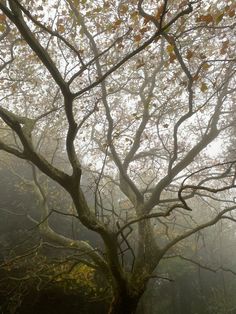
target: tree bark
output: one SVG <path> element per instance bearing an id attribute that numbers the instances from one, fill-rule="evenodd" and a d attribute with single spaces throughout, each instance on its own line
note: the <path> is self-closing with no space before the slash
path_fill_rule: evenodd
<path id="1" fill-rule="evenodd" d="M 135 314 L 139 301 L 140 300 L 143 293 L 135 294 L 132 295 L 125 292 L 122 292 L 114 297 L 110 305 L 109 311 L 108 314 Z"/>

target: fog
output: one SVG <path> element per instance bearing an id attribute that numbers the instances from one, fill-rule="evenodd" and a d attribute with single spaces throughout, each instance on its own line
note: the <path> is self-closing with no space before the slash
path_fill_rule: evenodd
<path id="1" fill-rule="evenodd" d="M 235 42 L 235 3 L 231 0 L 160 0 L 108 0 L 0 0 L 0 314 L 56 313 L 147 314 L 236 314 L 236 261 L 235 250 L 236 196 L 236 177 Z"/>
<path id="2" fill-rule="evenodd" d="M 15 159 L 8 156 L 8 160 L 1 163 L 0 197 L 1 201 L 0 245 L 1 259 L 0 302 L 2 313 L 64 313 L 68 311 L 72 313 L 83 313 L 97 313 L 98 307 L 101 311 L 106 311 L 109 301 L 109 282 L 105 284 L 103 276 L 100 272 L 89 267 L 84 270 L 80 260 L 81 253 L 76 247 L 76 240 L 89 241 L 101 254 L 106 255 L 101 239 L 95 233 L 90 231 L 80 224 L 73 209 L 69 196 L 56 184 L 37 171 L 39 181 L 35 181 L 32 165 Z M 236 237 L 234 225 L 232 221 L 225 219 L 215 225 L 195 234 L 171 250 L 162 260 L 158 266 L 158 270 L 152 273 L 146 291 L 142 297 L 137 310 L 137 314 L 191 314 L 236 313 L 236 302 L 235 298 L 236 288 Z M 153 221 L 153 228 L 160 245 L 164 245 L 167 238 L 172 237 L 177 231 L 187 229 L 187 218 L 177 214 L 174 221 L 167 222 L 169 226 L 161 222 Z M 127 270 L 132 268 L 133 260 L 136 250 L 135 227 L 133 227 L 126 239 L 132 247 L 132 251 L 127 250 L 127 246 L 123 242 L 120 257 Z M 88 175 L 83 180 L 83 189 L 92 207 L 94 203 L 94 195 L 91 188 L 94 178 Z M 191 215 L 191 222 L 203 215 L 200 208 L 204 206 L 204 220 L 209 219 L 206 215 L 206 206 L 200 198 L 194 206 L 197 210 Z M 43 208 L 38 191 L 32 188 L 37 183 L 45 193 L 46 201 Z M 55 233 L 55 237 L 44 231 L 49 227 Z M 112 217 L 112 213 L 108 213 L 107 221 L 111 221 Z M 49 212 L 44 212 L 46 203 Z M 73 272 L 73 267 L 77 267 L 76 273 Z M 65 238 L 69 242 L 62 242 Z"/>

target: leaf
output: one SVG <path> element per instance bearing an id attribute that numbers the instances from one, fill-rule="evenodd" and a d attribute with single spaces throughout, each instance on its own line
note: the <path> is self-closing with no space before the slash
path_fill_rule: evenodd
<path id="1" fill-rule="evenodd" d="M 60 24 L 57 26 L 58 33 L 59 32 L 63 33 L 65 30 L 65 29 L 64 25 Z"/>
<path id="2" fill-rule="evenodd" d="M 184 6 L 188 5 L 188 1 L 186 0 L 185 0 L 181 2 L 179 6 L 179 9 L 183 8 Z"/>
<path id="3" fill-rule="evenodd" d="M 228 16 L 230 17 L 234 17 L 235 15 L 235 11 L 236 10 L 232 9 L 228 12 Z"/>
<path id="4" fill-rule="evenodd" d="M 146 33 L 144 32 L 147 32 L 149 29 L 149 27 L 144 27 L 139 30 L 139 31 L 142 35 Z"/>
<path id="5" fill-rule="evenodd" d="M 176 55 L 174 53 L 170 53 L 169 63 L 170 61 L 170 63 L 174 63 L 175 59 L 176 59 Z"/>
<path id="6" fill-rule="evenodd" d="M 140 42 L 142 38 L 143 37 L 139 34 L 138 34 L 134 36 L 134 41 L 136 42 Z"/>
<path id="7" fill-rule="evenodd" d="M 217 25 L 218 24 L 222 21 L 222 20 L 224 16 L 224 13 L 220 13 L 216 18 L 215 20 Z"/>
<path id="8" fill-rule="evenodd" d="M 202 66 L 202 69 L 206 71 L 210 68 L 210 65 L 208 63 L 204 63 Z"/>
<path id="9" fill-rule="evenodd" d="M 7 21 L 6 20 L 6 16 L 4 14 L 0 14 L 0 23 Z"/>
<path id="10" fill-rule="evenodd" d="M 159 8 L 158 7 L 157 11 L 155 15 L 155 17 L 158 21 L 161 17 L 164 9 L 164 4 L 161 4 Z"/>
<path id="11" fill-rule="evenodd" d="M 0 32 L 4 32 L 5 30 L 6 29 L 4 24 L 0 24 Z"/>
<path id="12" fill-rule="evenodd" d="M 17 87 L 17 83 L 13 83 L 10 87 L 13 93 L 16 91 Z"/>
<path id="13" fill-rule="evenodd" d="M 117 48 L 120 49 L 124 49 L 126 47 L 121 43 L 122 42 L 118 43 Z"/>
<path id="14" fill-rule="evenodd" d="M 214 19 L 212 15 L 210 14 L 206 14 L 208 15 L 201 15 L 195 20 L 198 22 L 206 22 L 204 23 L 208 24 L 215 21 L 214 20 Z"/>
<path id="15" fill-rule="evenodd" d="M 187 60 L 190 60 L 193 56 L 194 55 L 193 51 L 192 51 L 189 49 L 188 48 L 186 56 Z"/>
<path id="16" fill-rule="evenodd" d="M 229 45 L 229 40 L 227 40 L 223 42 L 220 52 L 221 55 L 222 53 L 222 55 L 226 53 Z"/>
<path id="17" fill-rule="evenodd" d="M 127 13 L 128 9 L 128 5 L 126 4 L 122 4 L 120 7 L 120 14 L 123 15 Z"/>
<path id="18" fill-rule="evenodd" d="M 169 45 L 166 47 L 166 51 L 170 54 L 174 51 L 174 46 L 173 45 Z"/>
<path id="19" fill-rule="evenodd" d="M 132 15 L 130 15 L 132 20 L 136 21 L 139 15 L 138 11 L 135 11 L 130 14 Z"/>
<path id="20" fill-rule="evenodd" d="M 200 89 L 203 93 L 207 91 L 208 89 L 208 87 L 205 82 L 202 82 L 201 85 Z"/>
<path id="21" fill-rule="evenodd" d="M 144 17 L 143 25 L 144 23 L 144 25 L 148 24 L 151 20 L 151 18 L 149 17 Z"/>
<path id="22" fill-rule="evenodd" d="M 138 59 L 136 66 L 136 69 L 138 69 L 143 66 L 145 65 L 145 63 L 143 59 Z"/>
<path id="23" fill-rule="evenodd" d="M 104 9 L 108 9 L 110 6 L 110 5 L 109 1 L 105 1 L 103 7 Z"/>
<path id="24" fill-rule="evenodd" d="M 116 20 L 113 24 L 113 28 L 116 29 L 121 25 L 122 21 L 123 20 L 120 19 Z"/>
<path id="25" fill-rule="evenodd" d="M 166 35 L 166 38 L 171 45 L 174 45 L 175 41 L 174 36 L 170 35 Z"/>
<path id="26" fill-rule="evenodd" d="M 206 55 L 204 53 L 200 53 L 200 55 L 199 55 L 201 59 L 206 59 Z"/>

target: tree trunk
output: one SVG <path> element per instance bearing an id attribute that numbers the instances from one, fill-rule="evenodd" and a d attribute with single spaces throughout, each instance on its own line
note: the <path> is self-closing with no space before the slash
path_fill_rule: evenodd
<path id="1" fill-rule="evenodd" d="M 142 294 L 136 295 L 132 295 L 132 296 L 125 293 L 123 293 L 119 295 L 114 297 L 110 306 L 109 312 L 107 313 L 112 314 L 135 314 L 136 312 L 137 306 Z"/>

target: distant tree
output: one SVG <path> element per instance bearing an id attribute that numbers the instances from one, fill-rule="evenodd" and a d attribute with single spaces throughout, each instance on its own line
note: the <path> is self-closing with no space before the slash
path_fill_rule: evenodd
<path id="1" fill-rule="evenodd" d="M 32 164 L 48 177 L 58 183 L 70 196 L 80 223 L 101 237 L 104 247 L 103 254 L 86 241 L 76 241 L 77 246 L 87 263 L 100 270 L 111 284 L 113 297 L 108 313 L 134 313 L 149 281 L 159 277 L 158 266 L 162 259 L 187 238 L 215 224 L 223 218 L 234 220 L 235 200 L 231 191 L 235 186 L 235 160 L 227 160 L 226 147 L 228 135 L 234 123 L 235 61 L 234 49 L 235 39 L 233 35 L 235 6 L 232 1 L 179 1 L 165 0 L 157 3 L 151 0 L 113 1 L 79 1 L 75 0 L 51 1 L 8 0 L 0 2 L 1 96 L 0 116 L 1 120 L 1 134 L 0 149 Z M 82 187 L 82 176 L 86 172 L 91 174 L 92 181 L 90 201 Z M 54 162 L 66 155 L 67 165 Z M 200 199 L 203 205 L 199 208 L 196 203 Z M 208 199 L 214 200 L 214 206 L 209 205 Z M 195 209 L 200 213 L 195 222 Z M 164 228 L 165 236 L 157 231 Z M 211 150 L 218 146 L 218 150 L 213 154 Z M 184 227 L 178 228 L 184 222 Z"/>

